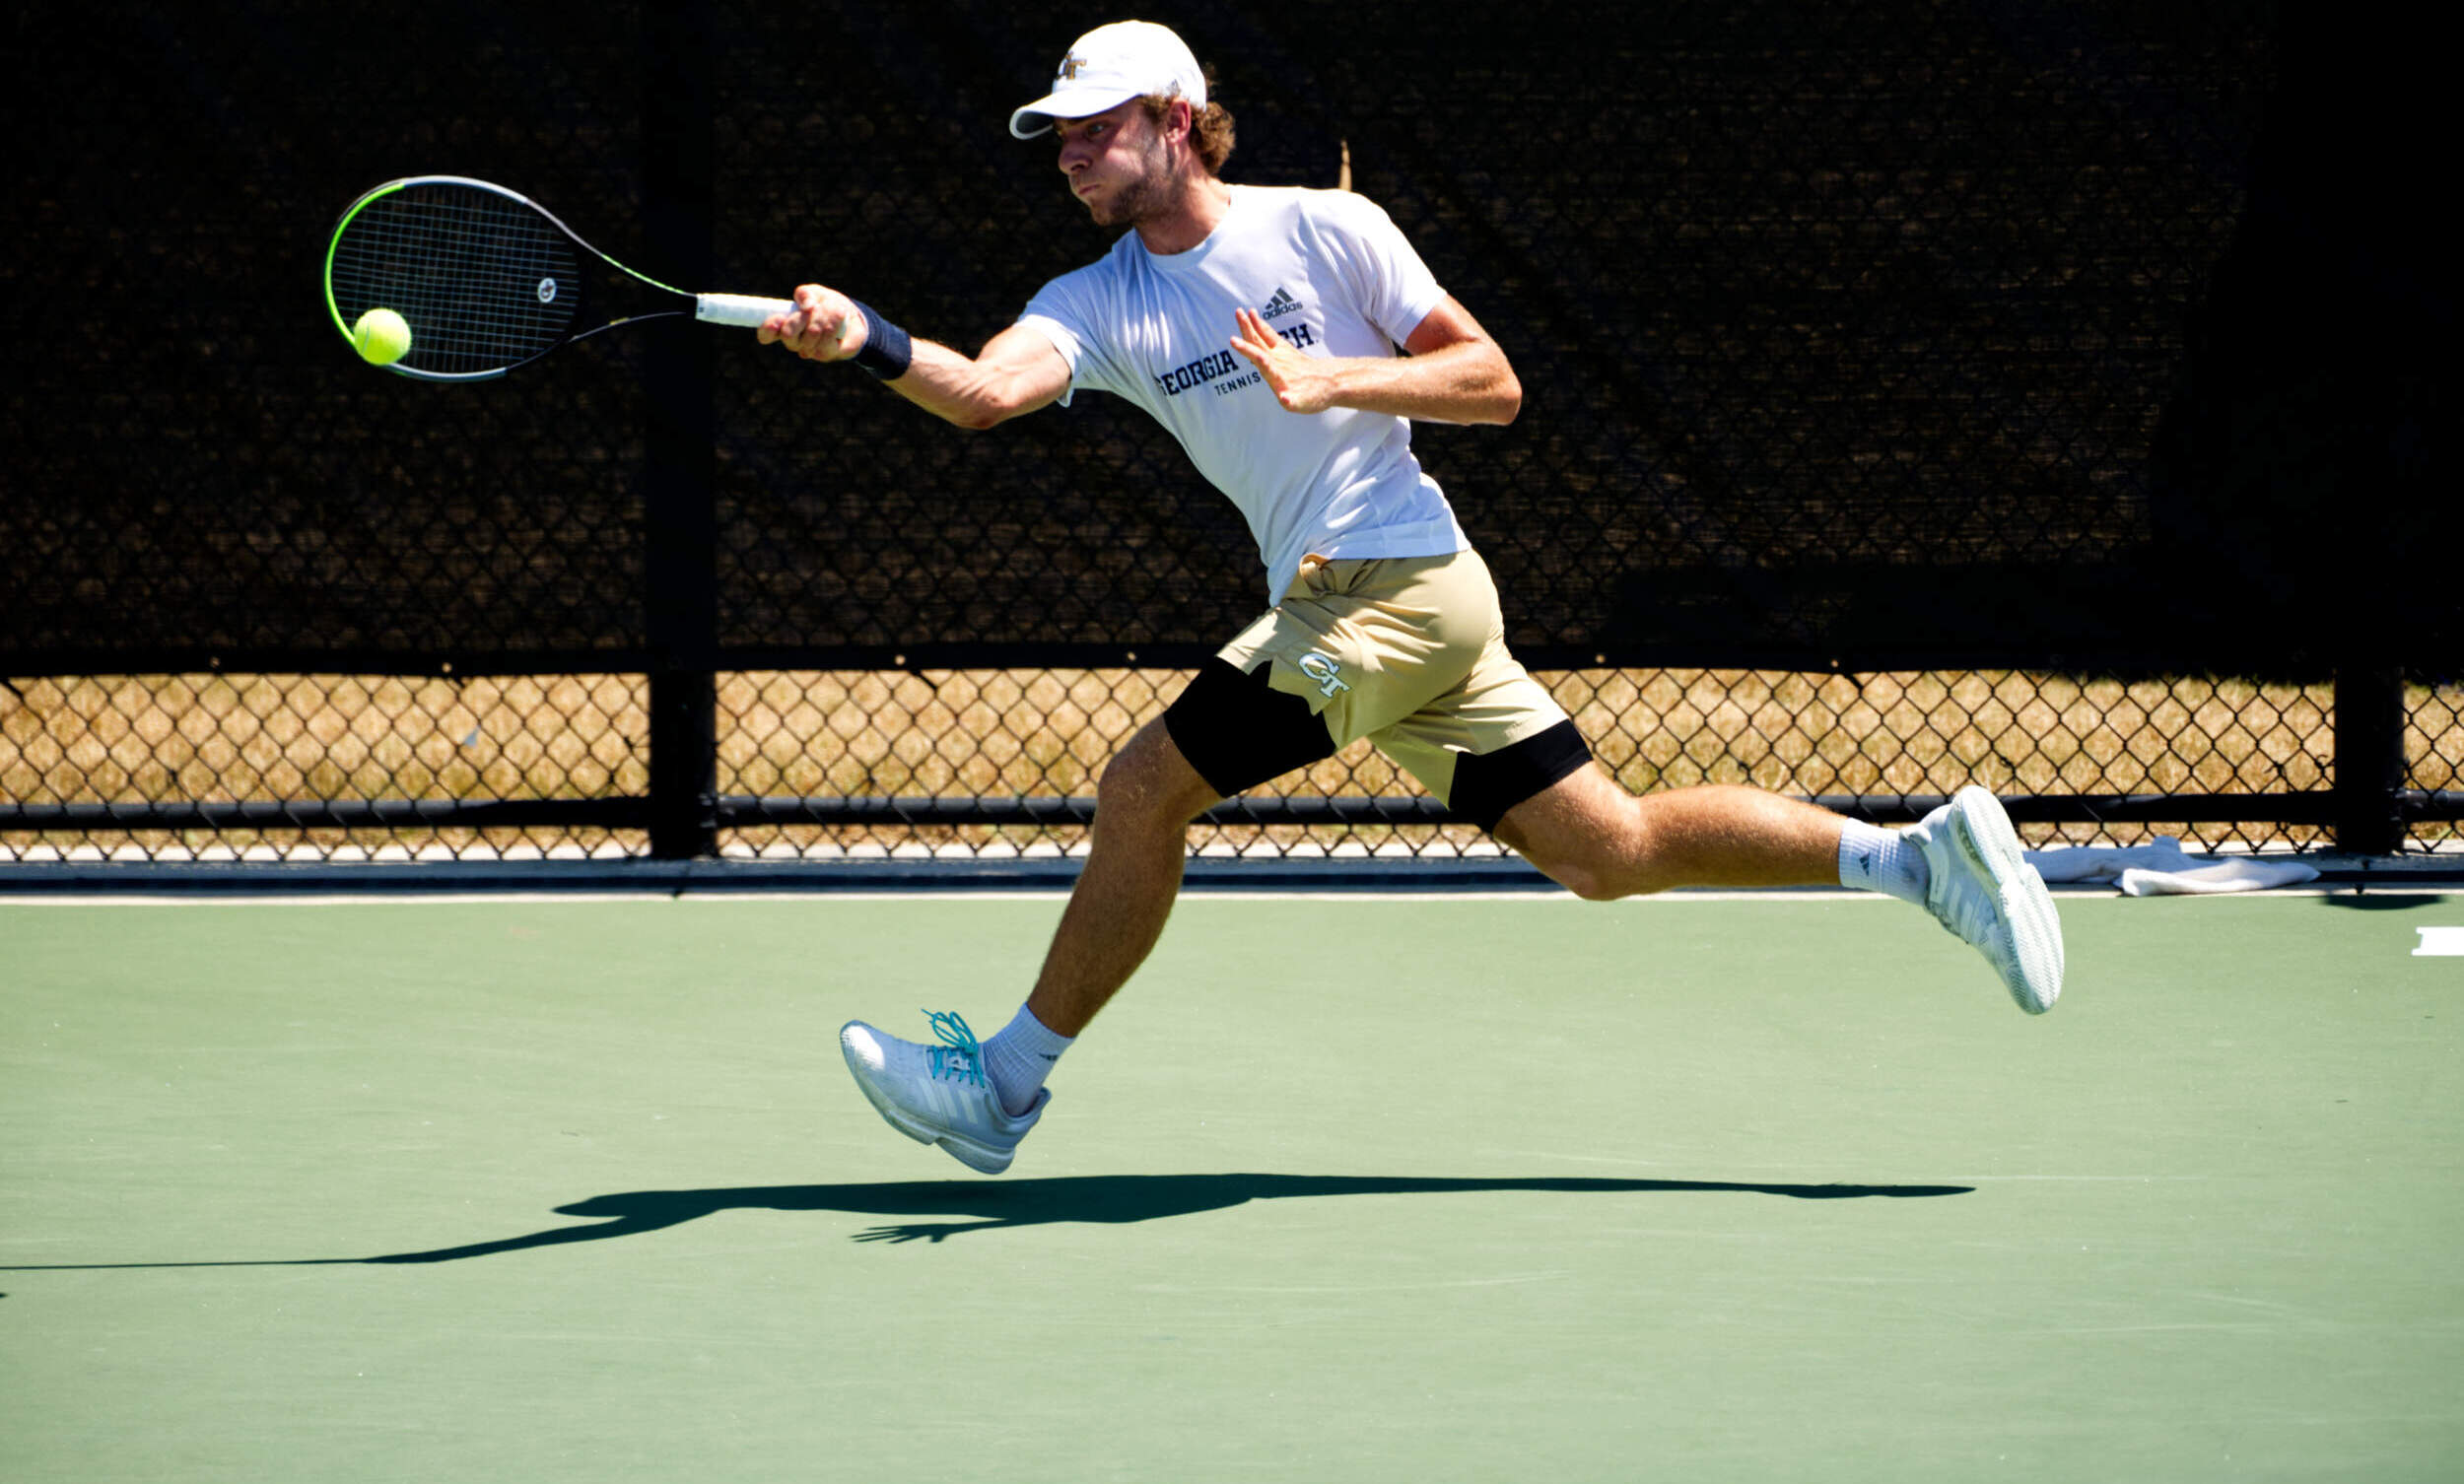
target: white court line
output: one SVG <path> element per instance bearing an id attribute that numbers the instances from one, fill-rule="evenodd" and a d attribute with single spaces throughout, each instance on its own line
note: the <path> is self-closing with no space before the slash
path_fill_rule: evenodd
<path id="1" fill-rule="evenodd" d="M 373 887 L 366 892 L 316 893 L 237 890 L 95 893 L 0 892 L 0 909 L 39 906 L 83 907 L 262 905 L 308 906 L 698 902 L 790 903 L 864 902 L 1064 902 L 1067 888 L 847 888 L 779 890 L 715 884 L 666 890 L 624 888 L 504 892 L 487 891 L 432 892 L 403 887 Z M 1749 890 L 1681 890 L 1606 904 L 1585 904 L 1571 893 L 1549 888 L 1455 890 L 1436 885 L 1414 889 L 1270 889 L 1202 882 L 1185 888 L 1178 901 L 1182 908 L 1210 903 L 1278 902 L 1512 902 L 1632 908 L 1667 903 L 1876 903 L 1892 900 L 1882 894 L 1838 888 L 1773 888 Z M 2239 893 L 2185 894 L 2149 900 L 2215 903 L 2358 895 L 2352 886 L 2307 886 Z M 2464 888 L 2448 885 L 2380 883 L 2371 886 L 2380 895 L 2464 896 Z M 2057 900 L 2127 900 L 2109 886 L 2051 887 Z M 2464 955 L 2464 945 L 2436 948 L 2430 953 Z M 2464 928 L 2421 930 L 2464 934 Z"/>
<path id="2" fill-rule="evenodd" d="M 1066 902 L 1071 894 L 1065 888 L 866 888 L 772 890 L 755 887 L 710 886 L 667 891 L 631 888 L 497 892 L 436 892 L 384 887 L 361 893 L 312 893 L 236 890 L 139 893 L 0 893 L 0 909 L 31 906 L 138 906 L 290 905 L 295 906 L 648 903 L 689 900 L 702 903 L 956 902 Z M 1211 903 L 1299 902 L 1500 902 L 1626 907 L 1665 903 L 1882 902 L 1892 900 L 1879 893 L 1837 888 L 1774 888 L 1755 890 L 1684 890 L 1589 905 L 1571 893 L 1553 888 L 1454 890 L 1438 886 L 1415 889 L 1243 888 L 1236 885 L 1185 887 L 1176 908 Z"/>
<path id="3" fill-rule="evenodd" d="M 309 893 L 233 890 L 205 892 L 13 894 L 0 891 L 0 908 L 40 905 L 102 907 L 125 905 L 168 906 L 254 905 L 332 906 L 369 905 L 450 905 L 664 902 L 748 903 L 1067 901 L 1070 894 L 1065 888 L 867 888 L 773 890 L 759 888 L 712 886 L 671 891 L 631 889 L 496 892 L 430 892 L 407 889 L 376 889 L 363 893 Z M 1178 905 L 1262 902 L 1461 902 L 1580 903 L 1573 894 L 1548 887 L 1525 890 L 1373 889 L 1266 889 L 1192 887 L 1184 889 Z M 1769 889 L 1758 891 L 1685 891 L 1626 899 L 1608 906 L 1664 902 L 1885 901 L 1881 894 L 1843 889 Z"/>
<path id="4" fill-rule="evenodd" d="M 441 894 L 392 889 L 362 894 L 306 894 L 240 891 L 93 894 L 0 893 L 0 910 L 43 906 L 82 907 L 142 906 L 277 906 L 331 907 L 369 905 L 478 905 L 491 902 L 535 904 L 561 901 L 604 903 L 668 901 L 676 894 L 661 892 L 618 891 Z"/>
<path id="5" fill-rule="evenodd" d="M 2413 950 L 2412 956 L 2449 956 L 2464 957 L 2464 926 L 2424 926 L 2417 928 L 2420 945 Z"/>

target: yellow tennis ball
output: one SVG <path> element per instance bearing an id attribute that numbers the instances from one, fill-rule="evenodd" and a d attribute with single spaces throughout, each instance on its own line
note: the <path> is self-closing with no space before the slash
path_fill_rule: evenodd
<path id="1" fill-rule="evenodd" d="M 369 310 L 356 321 L 352 338 L 358 353 L 371 364 L 385 366 L 398 361 L 411 349 L 412 339 L 410 328 L 400 314 L 388 308 L 377 307 Z"/>

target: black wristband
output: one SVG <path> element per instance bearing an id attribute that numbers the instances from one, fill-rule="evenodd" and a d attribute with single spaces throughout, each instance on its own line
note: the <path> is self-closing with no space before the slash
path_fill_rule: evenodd
<path id="1" fill-rule="evenodd" d="M 889 322 L 867 304 L 851 301 L 863 317 L 867 331 L 864 344 L 852 359 L 853 363 L 876 378 L 885 381 L 896 380 L 906 372 L 912 361 L 912 339 L 908 332 Z"/>

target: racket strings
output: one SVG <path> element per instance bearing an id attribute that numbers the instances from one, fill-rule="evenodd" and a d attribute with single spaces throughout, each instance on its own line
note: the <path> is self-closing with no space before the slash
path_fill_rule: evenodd
<path id="1" fill-rule="evenodd" d="M 372 307 L 391 308 L 402 315 L 412 331 L 412 348 L 402 363 L 410 369 L 451 375 L 498 371 L 541 353 L 563 340 L 580 299 L 578 262 L 570 240 L 547 218 L 525 203 L 469 186 L 425 182 L 373 201 L 353 218 L 334 242 L 330 280 L 336 304 L 348 320 Z"/>

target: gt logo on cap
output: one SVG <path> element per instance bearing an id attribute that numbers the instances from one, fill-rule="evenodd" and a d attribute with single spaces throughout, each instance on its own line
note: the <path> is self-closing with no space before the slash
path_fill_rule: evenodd
<path id="1" fill-rule="evenodd" d="M 1203 71 L 1184 41 L 1169 29 L 1151 22 L 1116 22 L 1087 33 L 1072 43 L 1058 69 L 1051 94 L 1013 111 L 1010 121 L 1011 134 L 1024 140 L 1050 131 L 1056 118 L 1088 118 L 1141 96 L 1179 97 L 1200 110 L 1207 100 Z"/>

